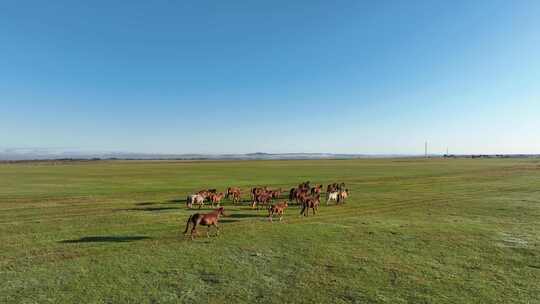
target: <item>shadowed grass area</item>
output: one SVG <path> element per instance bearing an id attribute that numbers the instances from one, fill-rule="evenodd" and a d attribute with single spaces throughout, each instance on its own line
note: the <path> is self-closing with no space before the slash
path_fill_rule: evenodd
<path id="1" fill-rule="evenodd" d="M 64 240 L 60 242 L 62 243 L 78 243 L 99 242 L 128 242 L 142 240 L 149 239 L 149 237 L 143 236 L 94 236 L 90 237 L 83 237 L 79 239 L 71 240 Z"/>
<path id="2" fill-rule="evenodd" d="M 540 162 L 535 159 L 429 159 L 355 160 L 206 162 L 154 161 L 120 161 L 52 164 L 42 163 L 0 164 L 0 303 L 126 303 L 255 303 L 540 303 Z M 190 214 L 212 210 L 209 206 L 192 210 L 185 208 L 185 196 L 204 188 L 216 188 L 222 192 L 229 186 L 240 186 L 247 201 L 249 187 L 257 185 L 288 189 L 306 180 L 316 183 L 345 182 L 352 196 L 344 205 L 322 205 L 317 216 L 301 217 L 299 206 L 289 205 L 282 222 L 269 223 L 266 210 L 252 210 L 248 203 L 233 205 L 228 200 L 224 201 L 227 216 L 220 221 L 221 235 L 206 238 L 206 227 L 199 228 L 200 237 L 191 241 L 182 234 Z"/>

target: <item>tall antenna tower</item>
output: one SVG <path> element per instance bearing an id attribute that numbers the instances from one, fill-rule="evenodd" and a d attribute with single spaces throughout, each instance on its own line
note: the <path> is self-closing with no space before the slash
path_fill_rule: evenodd
<path id="1" fill-rule="evenodd" d="M 428 156 L 428 143 L 429 142 L 425 141 L 425 158 L 429 157 Z"/>

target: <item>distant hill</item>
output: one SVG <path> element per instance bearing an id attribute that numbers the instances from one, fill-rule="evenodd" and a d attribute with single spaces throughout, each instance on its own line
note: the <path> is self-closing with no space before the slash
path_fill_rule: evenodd
<path id="1" fill-rule="evenodd" d="M 64 159 L 141 159 L 145 160 L 158 159 L 202 160 L 261 160 L 284 159 L 339 159 L 362 158 L 405 156 L 403 155 L 377 155 L 355 154 L 312 153 L 280 153 L 274 154 L 261 152 L 242 154 L 165 154 L 143 153 L 121 152 L 98 152 L 76 151 L 68 151 L 49 149 L 5 149 L 0 151 L 0 161 L 39 160 Z"/>
<path id="2" fill-rule="evenodd" d="M 170 154 L 148 153 L 118 152 L 107 152 L 69 151 L 50 149 L 12 149 L 0 149 L 0 161 L 18 161 L 41 160 L 75 159 L 77 160 L 110 159 L 141 160 L 263 160 L 326 159 L 344 159 L 367 158 L 417 157 L 424 157 L 424 155 L 404 154 L 346 154 L 324 153 L 269 153 L 259 152 L 243 154 Z M 428 157 L 445 157 L 500 158 L 514 157 L 512 158 L 538 157 L 538 155 L 530 154 L 464 155 L 437 155 L 433 154 Z"/>

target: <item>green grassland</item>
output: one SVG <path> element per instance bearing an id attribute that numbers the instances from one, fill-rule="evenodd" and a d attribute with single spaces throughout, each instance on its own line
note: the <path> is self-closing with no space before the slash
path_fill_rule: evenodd
<path id="1" fill-rule="evenodd" d="M 372 159 L 364 160 L 268 161 L 213 161 L 193 162 L 171 161 L 99 161 L 93 162 L 0 164 L 0 303 L 540 303 L 540 161 L 536 159 Z M 205 227 L 193 242 L 181 235 L 188 216 L 196 211 L 186 209 L 184 201 L 187 194 L 204 188 L 249 187 L 259 185 L 288 189 L 305 180 L 315 183 L 346 182 L 352 197 L 342 206 L 322 206 L 317 216 L 301 217 L 297 206 L 289 206 L 282 222 L 269 223 L 265 211 L 251 210 L 246 203 L 236 207 L 225 201 L 227 216 L 220 220 L 221 236 L 206 238 Z"/>

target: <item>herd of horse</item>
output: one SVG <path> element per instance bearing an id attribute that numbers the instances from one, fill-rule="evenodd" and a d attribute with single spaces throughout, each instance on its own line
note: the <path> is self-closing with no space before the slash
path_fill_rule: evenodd
<path id="1" fill-rule="evenodd" d="M 308 180 L 291 189 L 286 200 L 273 204 L 274 201 L 282 197 L 283 191 L 281 188 L 275 189 L 271 189 L 267 187 L 255 187 L 250 189 L 249 193 L 250 197 L 249 201 L 252 209 L 264 207 L 268 210 L 268 217 L 271 222 L 274 215 L 279 216 L 279 221 L 281 221 L 285 210 L 290 203 L 294 202 L 301 208 L 300 215 L 308 216 L 310 208 L 314 216 L 318 211 L 323 184 L 321 184 L 311 187 Z M 217 236 L 219 233 L 218 223 L 220 216 L 224 215 L 224 209 L 221 205 L 221 201 L 225 198 L 231 200 L 233 204 L 241 203 L 243 191 L 238 187 L 228 187 L 226 193 L 220 192 L 218 193 L 216 189 L 204 189 L 194 194 L 188 195 L 186 200 L 187 208 L 191 209 L 195 204 L 200 209 L 207 200 L 215 210 L 208 213 L 196 213 L 190 216 L 187 222 L 184 234 L 188 232 L 190 225 L 192 225 L 191 234 L 192 239 L 197 233 L 197 226 L 202 225 L 208 227 L 207 236 L 209 236 L 210 227 L 215 227 Z M 326 204 L 328 205 L 330 201 L 334 201 L 338 204 L 343 204 L 349 195 L 349 190 L 345 188 L 345 183 L 332 183 L 327 186 L 326 191 Z"/>

